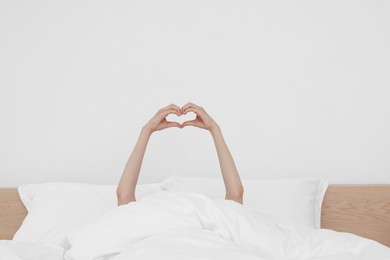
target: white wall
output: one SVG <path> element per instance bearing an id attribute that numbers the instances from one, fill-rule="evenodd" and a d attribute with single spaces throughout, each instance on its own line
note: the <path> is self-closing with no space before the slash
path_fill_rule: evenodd
<path id="1" fill-rule="evenodd" d="M 117 183 L 141 128 L 159 108 L 173 102 L 181 106 L 190 100 L 205 107 L 220 125 L 243 178 L 262 178 L 316 176 L 327 178 L 334 183 L 390 183 L 390 6 L 388 1 L 240 1 L 225 0 L 183 1 L 136 0 L 104 1 L 26 1 L 0 0 L 0 186 L 15 186 L 27 183 L 58 181 Z M 211 136 L 205 131 L 193 128 L 167 130 L 156 133 L 151 138 L 140 177 L 141 182 L 159 181 L 171 175 L 220 177 L 219 167 Z"/>

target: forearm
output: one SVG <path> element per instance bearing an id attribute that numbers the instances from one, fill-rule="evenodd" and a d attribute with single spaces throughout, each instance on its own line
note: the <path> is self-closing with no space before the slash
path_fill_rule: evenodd
<path id="1" fill-rule="evenodd" d="M 220 166 L 226 190 L 226 199 L 231 199 L 236 201 L 242 204 L 243 200 L 243 194 L 244 190 L 235 164 L 232 156 L 225 141 L 221 130 L 219 126 L 217 126 L 210 130 L 210 132 L 212 135 L 217 152 Z"/>
<path id="2" fill-rule="evenodd" d="M 135 197 L 135 192 L 136 186 L 138 179 L 144 156 L 148 142 L 152 132 L 144 127 L 142 129 L 136 144 L 127 162 L 123 173 L 117 188 L 118 205 L 126 204 L 137 199 Z"/>
<path id="3" fill-rule="evenodd" d="M 170 114 L 175 114 L 179 116 L 181 115 L 181 109 L 176 105 L 172 104 L 159 110 L 146 124 L 142 129 L 136 144 L 127 162 L 123 173 L 117 188 L 118 205 L 126 204 L 132 201 L 136 201 L 135 195 L 135 191 L 142 163 L 148 142 L 153 132 L 167 128 L 172 127 L 180 127 L 180 124 L 176 122 L 167 122 L 166 117 Z"/>

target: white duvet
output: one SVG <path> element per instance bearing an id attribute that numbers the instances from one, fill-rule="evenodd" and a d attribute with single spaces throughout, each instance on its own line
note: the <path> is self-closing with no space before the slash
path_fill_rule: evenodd
<path id="1" fill-rule="evenodd" d="M 64 248 L 55 245 L 49 244 L 36 244 L 23 242 L 19 242 L 8 240 L 0 240 L 0 260 L 63 260 Z"/>
<path id="2" fill-rule="evenodd" d="M 267 216 L 251 210 L 233 201 L 223 200 L 212 200 L 202 194 L 191 193 L 163 191 L 129 204 L 120 206 L 96 219 L 81 229 L 69 233 L 67 237 L 71 248 L 61 250 L 57 247 L 46 245 L 33 245 L 17 243 L 12 241 L 0 241 L 0 259 L 23 260 L 33 259 L 50 260 L 64 259 L 69 260 L 126 260 L 135 259 L 139 260 L 154 259 L 225 259 L 257 259 L 326 260 L 365 259 L 386 260 L 390 259 L 390 249 L 376 242 L 361 237 L 346 233 L 340 233 L 328 230 L 317 230 L 286 224 L 276 223 Z"/>

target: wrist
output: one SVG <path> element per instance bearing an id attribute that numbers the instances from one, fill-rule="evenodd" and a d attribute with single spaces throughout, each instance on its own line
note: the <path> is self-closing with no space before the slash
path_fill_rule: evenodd
<path id="1" fill-rule="evenodd" d="M 141 129 L 141 135 L 151 136 L 151 135 L 154 131 L 149 127 L 146 125 Z"/>
<path id="2" fill-rule="evenodd" d="M 209 130 L 212 135 L 214 135 L 221 132 L 221 130 L 219 126 L 219 125 L 216 124 L 212 126 L 212 128 L 211 126 Z"/>

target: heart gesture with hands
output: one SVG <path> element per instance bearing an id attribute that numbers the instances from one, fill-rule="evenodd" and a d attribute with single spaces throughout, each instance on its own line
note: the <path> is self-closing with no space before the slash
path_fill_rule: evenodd
<path id="1" fill-rule="evenodd" d="M 188 103 L 181 108 L 174 104 L 171 104 L 159 110 L 155 115 L 144 127 L 152 132 L 161 130 L 167 128 L 174 127 L 183 128 L 187 126 L 192 126 L 197 127 L 211 131 L 213 129 L 218 127 L 217 123 L 213 120 L 203 108 L 199 106 L 192 103 Z M 177 122 L 168 121 L 166 118 L 168 115 L 173 114 L 177 115 L 179 117 L 187 114 L 188 112 L 192 112 L 196 114 L 196 118 L 194 120 L 186 121 L 181 124 Z"/>
<path id="2" fill-rule="evenodd" d="M 132 152 L 127 162 L 123 173 L 117 188 L 118 205 L 126 204 L 133 201 L 136 201 L 135 190 L 142 163 L 146 148 L 150 137 L 153 132 L 172 127 L 183 128 L 187 126 L 192 126 L 208 130 L 212 135 L 217 152 L 226 192 L 225 199 L 233 200 L 239 203 L 243 204 L 243 187 L 233 159 L 225 141 L 219 126 L 208 114 L 203 108 L 192 103 L 188 103 L 181 108 L 174 104 L 169 105 L 159 110 L 146 124 L 143 128 Z M 173 122 L 166 119 L 168 115 L 173 114 L 179 117 L 187 114 L 189 111 L 196 114 L 195 119 L 186 121 L 181 124 L 177 122 Z"/>

